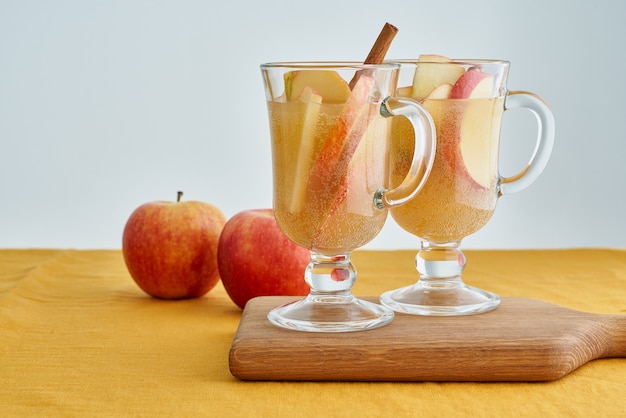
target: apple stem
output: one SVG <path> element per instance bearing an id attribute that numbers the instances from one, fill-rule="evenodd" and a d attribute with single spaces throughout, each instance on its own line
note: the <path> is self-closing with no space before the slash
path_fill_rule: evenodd
<path id="1" fill-rule="evenodd" d="M 177 194 L 177 202 L 180 202 L 181 198 L 183 194 L 183 192 L 182 191 L 178 191 Z"/>

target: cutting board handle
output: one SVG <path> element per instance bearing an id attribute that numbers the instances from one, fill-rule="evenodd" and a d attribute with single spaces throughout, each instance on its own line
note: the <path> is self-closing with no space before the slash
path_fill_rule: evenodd
<path id="1" fill-rule="evenodd" d="M 608 343 L 606 352 L 603 357 L 607 358 L 614 357 L 626 357 L 626 315 L 607 315 L 606 321 L 603 321 L 607 327 Z"/>

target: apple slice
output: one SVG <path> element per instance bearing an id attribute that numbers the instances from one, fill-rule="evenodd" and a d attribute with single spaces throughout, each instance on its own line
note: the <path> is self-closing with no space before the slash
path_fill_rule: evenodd
<path id="1" fill-rule="evenodd" d="M 453 99 L 472 99 L 489 98 L 493 97 L 493 85 L 494 77 L 490 74 L 486 73 L 475 67 L 472 67 L 465 72 L 456 82 L 452 88 L 449 97 Z"/>
<path id="2" fill-rule="evenodd" d="M 418 59 L 418 63 L 414 74 L 412 96 L 415 100 L 421 100 L 425 98 L 435 89 L 443 84 L 447 84 L 454 85 L 459 78 L 464 74 L 465 70 L 462 66 L 452 64 L 452 60 L 446 57 L 438 55 L 421 55 Z M 448 65 L 445 63 L 451 63 Z"/>
<path id="3" fill-rule="evenodd" d="M 367 216 L 374 216 L 375 209 L 371 202 L 376 189 L 384 183 L 385 173 L 388 166 L 387 161 L 380 156 L 387 155 L 388 137 L 391 131 L 392 118 L 379 117 L 371 120 L 350 162 L 346 179 L 346 190 L 350 191 L 351 198 L 346 201 L 347 212 Z"/>
<path id="4" fill-rule="evenodd" d="M 324 213 L 313 241 L 317 245 L 322 244 L 333 236 L 349 236 L 353 239 L 360 240 L 365 236 L 369 235 L 368 228 L 360 229 L 357 233 L 354 229 L 356 224 L 346 221 L 346 214 L 359 215 L 370 218 L 372 222 L 384 215 L 374 207 L 372 199 L 376 190 L 382 185 L 388 168 L 387 161 L 380 156 L 387 155 L 388 141 L 386 137 L 390 134 L 393 118 L 373 117 L 368 117 L 368 124 L 349 162 L 348 167 L 329 212 Z"/>
<path id="5" fill-rule="evenodd" d="M 397 88 L 396 91 L 396 95 L 400 97 L 412 97 L 412 92 L 413 88 L 412 85 L 408 85 L 410 86 L 405 86 Z"/>
<path id="6" fill-rule="evenodd" d="M 328 136 L 323 144 L 320 152 L 311 169 L 308 184 L 308 191 L 313 196 L 324 196 L 330 194 L 328 213 L 340 203 L 346 191 L 346 178 L 348 171 L 348 165 L 358 146 L 360 141 L 368 127 L 371 116 L 371 105 L 368 100 L 375 79 L 371 76 L 363 74 L 358 80 L 347 100 L 337 120 L 331 129 Z"/>
<path id="7" fill-rule="evenodd" d="M 467 101 L 458 130 L 457 167 L 466 171 L 463 175 L 470 179 L 474 185 L 482 189 L 489 189 L 495 172 L 497 161 L 491 157 L 497 155 L 494 150 L 489 149 L 493 146 L 494 129 L 499 131 L 499 119 L 494 116 L 494 100 L 489 100 Z"/>
<path id="8" fill-rule="evenodd" d="M 300 95 L 299 100 L 305 103 L 304 116 L 302 120 L 302 128 L 300 136 L 300 143 L 296 157 L 296 164 L 291 197 L 289 204 L 289 211 L 293 213 L 297 213 L 303 210 L 305 201 L 307 182 L 307 174 L 311 164 L 313 151 L 315 146 L 316 138 L 317 122 L 321 108 L 322 96 L 315 92 L 309 87 L 305 87 Z"/>
<path id="9" fill-rule="evenodd" d="M 494 116 L 495 99 L 491 100 L 493 96 L 493 76 L 474 67 L 467 70 L 457 81 L 449 93 L 449 99 L 468 99 L 459 108 L 458 120 L 450 134 L 456 136 L 456 140 L 450 141 L 444 150 L 444 155 L 451 166 L 457 170 L 461 170 L 461 176 L 469 180 L 474 187 L 485 189 L 490 188 L 495 169 L 496 159 L 489 157 L 495 155 L 494 151 L 489 149 L 493 144 L 494 130 L 499 130 L 499 119 Z"/>
<path id="10" fill-rule="evenodd" d="M 445 99 L 449 98 L 451 91 L 453 87 L 451 84 L 442 84 L 434 89 L 435 90 L 431 91 L 425 99 L 427 100 L 432 99 Z"/>
<path id="11" fill-rule="evenodd" d="M 323 70 L 302 70 L 298 71 L 292 71 L 284 74 L 286 95 L 288 100 L 295 100 L 299 98 L 306 87 L 309 87 L 322 97 L 324 103 L 345 103 L 350 95 L 351 92 L 347 82 L 336 72 Z"/>

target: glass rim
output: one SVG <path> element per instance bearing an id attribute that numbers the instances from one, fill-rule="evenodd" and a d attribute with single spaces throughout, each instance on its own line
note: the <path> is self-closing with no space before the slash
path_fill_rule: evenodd
<path id="1" fill-rule="evenodd" d="M 410 59 L 405 58 L 401 59 L 386 59 L 384 62 L 403 64 L 419 64 L 423 63 L 434 64 L 441 64 L 472 65 L 510 65 L 510 61 L 505 60 L 501 59 L 481 59 L 459 58 L 451 58 L 450 61 L 419 60 L 418 58 Z"/>
<path id="2" fill-rule="evenodd" d="M 399 68 L 401 64 L 394 61 L 388 61 L 378 64 L 366 64 L 360 61 L 277 61 L 275 62 L 267 62 L 260 65 L 262 69 L 278 68 L 299 69 L 327 69 L 331 70 L 348 69 L 384 69 Z"/>

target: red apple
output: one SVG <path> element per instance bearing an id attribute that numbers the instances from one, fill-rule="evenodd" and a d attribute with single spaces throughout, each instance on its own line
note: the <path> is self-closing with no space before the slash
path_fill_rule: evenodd
<path id="1" fill-rule="evenodd" d="M 179 299 L 200 297 L 213 288 L 220 279 L 217 264 L 217 252 L 219 236 L 226 222 L 226 218 L 218 208 L 208 203 L 197 201 L 179 201 L 182 194 L 180 191 L 176 202 L 162 201 L 149 202 L 138 207 L 129 217 L 123 232 L 122 250 L 125 262 L 131 276 L 140 288 L 151 296 L 164 299 Z"/>
<path id="2" fill-rule="evenodd" d="M 253 209 L 238 213 L 228 220 L 220 236 L 218 247 L 218 266 L 224 288 L 234 303 L 243 309 L 249 300 L 258 296 L 274 296 L 283 295 L 306 296 L 310 290 L 304 279 L 305 270 L 310 260 L 310 254 L 308 250 L 295 244 L 286 237 L 277 224 L 272 209 Z"/>

